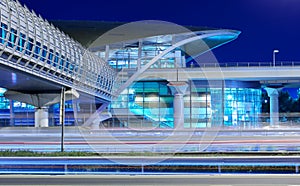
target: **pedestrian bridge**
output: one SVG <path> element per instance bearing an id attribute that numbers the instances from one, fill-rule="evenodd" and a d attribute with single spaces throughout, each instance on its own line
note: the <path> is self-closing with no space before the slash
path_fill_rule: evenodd
<path id="1" fill-rule="evenodd" d="M 60 91 L 62 86 L 103 99 L 103 101 L 109 101 L 111 98 L 111 91 L 116 73 L 107 63 L 87 50 L 77 42 L 56 28 L 46 20 L 45 20 L 16 1 L 6 0 L 1 1 L 1 17 L 0 40 L 0 58 L 1 72 L 5 75 L 0 85 L 10 90 L 26 93 L 40 93 Z"/>
<path id="2" fill-rule="evenodd" d="M 232 63 L 202 63 L 201 66 L 190 68 L 182 68 L 178 69 L 174 68 L 170 69 L 164 69 L 160 68 L 154 69 L 149 69 L 141 75 L 139 76 L 138 80 L 149 78 L 154 79 L 164 79 L 170 81 L 187 81 L 191 79 L 194 80 L 229 80 L 252 81 L 259 81 L 262 85 L 275 84 L 281 84 L 285 85 L 299 83 L 300 81 L 300 61 L 288 61 L 282 62 L 280 61 L 275 64 L 268 62 L 254 62 L 248 63 L 242 62 Z"/>

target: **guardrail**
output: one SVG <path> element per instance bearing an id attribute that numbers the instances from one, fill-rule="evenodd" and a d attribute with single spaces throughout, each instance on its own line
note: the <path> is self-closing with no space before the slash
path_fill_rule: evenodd
<path id="1" fill-rule="evenodd" d="M 214 62 L 210 63 L 202 62 L 199 64 L 195 66 L 192 65 L 187 68 L 197 68 L 202 67 L 200 68 L 217 67 L 289 67 L 300 66 L 300 61 L 278 61 L 274 64 L 273 62 Z"/>
<path id="2" fill-rule="evenodd" d="M 55 158 L 0 158 L 0 174 L 52 174 L 56 175 L 77 174 L 145 174 L 199 174 L 208 173 L 212 174 L 241 173 L 248 173 L 263 174 L 267 173 L 278 174 L 299 174 L 300 157 L 280 157 L 276 158 L 270 157 L 258 157 L 232 158 L 228 157 L 216 158 L 179 158 L 163 159 L 160 157 L 140 158 L 115 158 L 109 159 L 88 157 L 90 158 L 65 158 Z"/>

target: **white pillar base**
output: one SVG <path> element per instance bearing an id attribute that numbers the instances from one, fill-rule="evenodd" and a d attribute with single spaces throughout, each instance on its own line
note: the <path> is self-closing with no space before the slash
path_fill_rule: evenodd
<path id="1" fill-rule="evenodd" d="M 279 93 L 277 89 L 273 88 L 265 88 L 267 92 L 269 97 L 270 97 L 270 126 L 278 126 L 279 124 L 279 103 L 278 99 Z"/>
<path id="2" fill-rule="evenodd" d="M 185 94 L 188 87 L 188 84 L 185 82 L 171 82 L 167 85 L 171 88 L 171 90 L 174 96 L 173 105 L 173 111 L 174 125 L 174 129 L 177 129 L 184 128 L 184 94 Z"/>
<path id="3" fill-rule="evenodd" d="M 173 112 L 174 124 L 174 128 L 183 128 L 184 124 L 184 103 L 183 94 L 176 94 L 174 95 L 173 106 Z"/>
<path id="4" fill-rule="evenodd" d="M 35 127 L 49 127 L 49 116 L 48 109 L 46 108 L 38 108 L 40 109 L 36 109 L 35 114 Z"/>

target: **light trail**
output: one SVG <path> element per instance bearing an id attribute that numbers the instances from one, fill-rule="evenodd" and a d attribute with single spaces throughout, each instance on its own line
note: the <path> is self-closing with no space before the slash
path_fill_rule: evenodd
<path id="1" fill-rule="evenodd" d="M 117 141 L 99 141 L 87 142 L 83 141 L 79 142 L 64 142 L 64 144 L 69 145 L 89 145 L 87 144 L 96 145 L 117 145 L 121 144 L 136 145 L 142 145 L 163 144 L 213 144 L 296 144 L 300 143 L 300 139 L 298 140 L 238 140 L 218 141 L 190 141 L 186 142 L 174 141 L 121 141 L 123 140 Z M 27 141 L 23 142 L 19 141 L 15 142 L 11 142 L 7 141 L 8 142 L 0 142 L 0 145 L 16 145 L 20 144 L 25 145 L 57 145 L 61 143 L 57 141 L 49 141 L 35 142 Z"/>

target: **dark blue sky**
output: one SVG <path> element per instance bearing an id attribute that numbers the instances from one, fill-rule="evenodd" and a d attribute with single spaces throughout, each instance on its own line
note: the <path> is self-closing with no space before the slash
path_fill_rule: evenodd
<path id="1" fill-rule="evenodd" d="M 238 39 L 233 42 L 215 50 L 215 54 L 218 60 L 222 62 L 233 61 L 272 61 L 272 51 L 279 48 L 280 52 L 275 59 L 282 61 L 300 61 L 300 51 L 298 45 L 300 38 L 300 0 L 183 0 L 185 1 L 153 0 L 146 1 L 126 0 L 119 1 L 111 0 L 86 0 L 82 1 L 68 0 L 19 0 L 24 3 L 31 9 L 33 9 L 43 17 L 50 20 L 89 20 L 112 21 L 130 22 L 150 19 L 168 21 L 183 25 L 205 26 L 217 28 L 226 28 L 239 30 L 243 32 Z"/>

